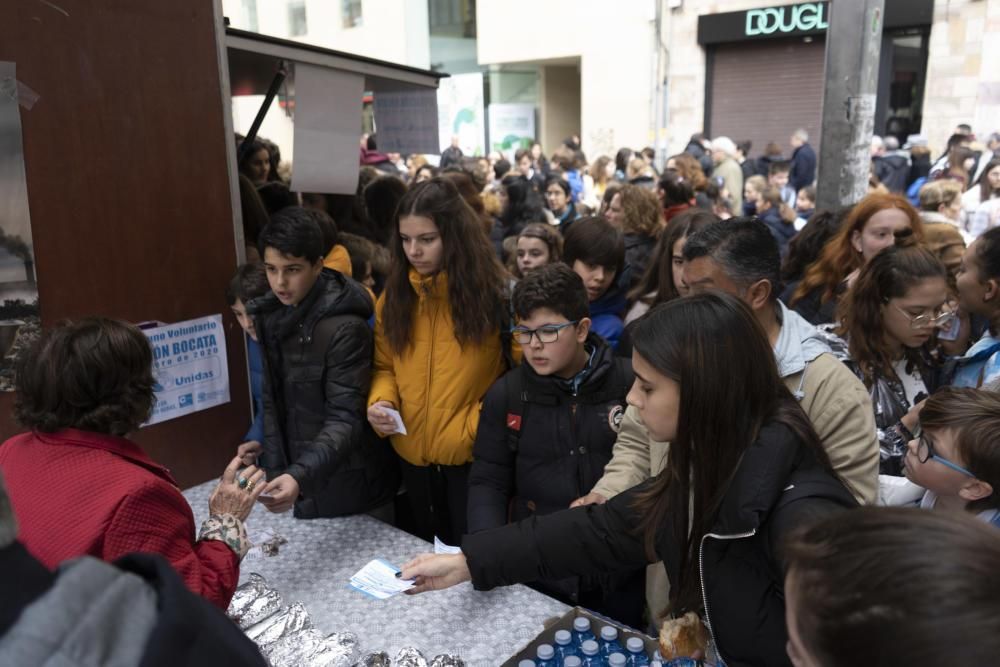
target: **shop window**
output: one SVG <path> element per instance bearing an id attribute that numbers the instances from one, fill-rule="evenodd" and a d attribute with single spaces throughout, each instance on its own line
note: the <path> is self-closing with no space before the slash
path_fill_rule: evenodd
<path id="1" fill-rule="evenodd" d="M 362 9 L 362 0 L 341 0 L 342 27 L 347 29 L 361 26 L 363 22 Z"/>
<path id="2" fill-rule="evenodd" d="M 289 32 L 290 36 L 295 37 L 304 36 L 307 32 L 307 20 L 305 0 L 297 0 L 299 1 L 290 2 L 288 6 L 288 14 Z"/>

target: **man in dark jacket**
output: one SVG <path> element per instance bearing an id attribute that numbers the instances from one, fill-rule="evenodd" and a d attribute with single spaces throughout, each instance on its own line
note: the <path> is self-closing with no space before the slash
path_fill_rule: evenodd
<path id="1" fill-rule="evenodd" d="M 131 554 L 111 564 L 87 556 L 65 563 L 55 572 L 49 570 L 16 540 L 17 526 L 3 482 L 0 476 L 0 594 L 0 665 L 139 665 L 153 667 L 172 665 L 217 666 L 232 664 L 253 666 L 266 664 L 255 645 L 233 623 L 207 601 L 190 592 L 168 562 L 156 554 Z"/>
<path id="2" fill-rule="evenodd" d="M 259 244 L 272 292 L 247 305 L 264 350 L 265 371 L 264 402 L 264 441 L 260 459 L 270 481 L 260 501 L 272 512 L 282 512 L 295 507 L 296 518 L 330 517 L 365 512 L 391 521 L 391 504 L 398 486 L 398 470 L 387 444 L 374 437 L 365 419 L 365 403 L 370 382 L 373 339 L 367 323 L 373 312 L 371 298 L 362 286 L 340 273 L 323 267 L 323 238 L 318 225 L 307 210 L 292 206 L 274 215 L 261 234 Z"/>
<path id="3" fill-rule="evenodd" d="M 816 178 L 817 157 L 814 150 L 808 142 L 809 138 L 806 129 L 798 129 L 791 137 L 790 142 L 793 149 L 789 179 L 789 185 L 797 192 L 802 188 L 813 184 Z"/>
<path id="4" fill-rule="evenodd" d="M 703 170 L 706 175 L 710 174 L 714 168 L 714 164 L 712 156 L 707 146 L 708 142 L 706 136 L 702 133 L 697 133 L 692 135 L 684 151 L 697 159 L 701 165 Z"/>
<path id="5" fill-rule="evenodd" d="M 500 378 L 485 396 L 473 453 L 474 457 L 469 483 L 468 530 L 472 533 L 505 525 L 509 519 L 515 521 L 564 509 L 599 480 L 610 458 L 626 403 L 625 398 L 634 379 L 630 361 L 617 356 L 602 338 L 590 332 L 587 294 L 581 278 L 564 264 L 555 263 L 532 272 L 516 285 L 512 301 L 519 322 L 513 333 L 522 347 L 525 363 Z M 641 570 L 630 575 L 632 590 L 605 600 L 596 581 L 576 578 L 538 582 L 541 589 L 573 604 L 582 603 L 628 623 L 642 622 Z"/>
<path id="6" fill-rule="evenodd" d="M 460 166 L 464 155 L 460 147 L 460 138 L 456 135 L 451 138 L 451 145 L 443 151 L 441 157 L 439 165 L 442 170 L 452 165 Z"/>
<path id="7" fill-rule="evenodd" d="M 910 158 L 907 153 L 899 150 L 899 142 L 897 138 L 891 135 L 883 138 L 879 154 L 873 157 L 875 175 L 884 186 L 892 193 L 904 193 L 908 185 L 911 163 Z"/>

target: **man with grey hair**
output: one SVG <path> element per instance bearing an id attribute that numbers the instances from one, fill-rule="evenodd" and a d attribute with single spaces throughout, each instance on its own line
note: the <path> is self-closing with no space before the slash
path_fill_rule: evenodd
<path id="1" fill-rule="evenodd" d="M 743 170 L 736 160 L 737 148 L 735 144 L 730 138 L 723 136 L 713 140 L 711 146 L 712 157 L 715 165 L 711 175 L 714 178 L 721 179 L 724 186 L 728 191 L 733 211 L 742 211 L 743 201 Z"/>
<path id="2" fill-rule="evenodd" d="M 801 189 L 814 183 L 816 176 L 817 158 L 814 150 L 809 143 L 809 135 L 805 129 L 800 128 L 792 134 L 790 141 L 793 150 L 789 175 L 789 184 L 796 193 Z"/>
<path id="3" fill-rule="evenodd" d="M 874 173 L 881 183 L 892 193 L 901 193 L 906 190 L 910 171 L 911 161 L 908 153 L 900 150 L 900 145 L 896 136 L 888 135 L 882 141 L 883 150 L 880 155 L 873 157 Z"/>

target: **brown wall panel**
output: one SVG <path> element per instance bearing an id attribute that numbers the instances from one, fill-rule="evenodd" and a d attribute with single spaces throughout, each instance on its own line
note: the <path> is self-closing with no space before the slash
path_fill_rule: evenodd
<path id="1" fill-rule="evenodd" d="M 754 157 L 762 155 L 767 142 L 774 141 L 781 145 L 786 157 L 792 155 L 789 140 L 792 133 L 801 126 L 809 132 L 811 145 L 819 151 L 825 53 L 824 40 L 820 37 L 808 43 L 798 38 L 718 45 L 714 47 L 710 94 L 711 98 L 709 126 L 706 130 L 712 137 L 727 136 L 737 142 L 749 139 L 754 144 L 751 152 Z"/>
<path id="2" fill-rule="evenodd" d="M 24 1 L 0 3 L 0 60 L 16 61 L 18 78 L 41 96 L 31 111 L 22 110 L 25 161 L 43 324 L 88 315 L 107 315 L 131 321 L 158 320 L 174 322 L 223 311 L 225 318 L 232 401 L 228 404 L 141 430 L 135 437 L 152 456 L 172 469 L 182 487 L 219 475 L 247 427 L 249 417 L 244 346 L 240 332 L 222 297 L 223 288 L 237 265 L 226 155 L 228 138 L 225 134 L 213 8 L 211 0 L 56 0 L 48 2 Z M 10 417 L 10 396 L 0 400 L 0 434 L 17 431 Z"/>

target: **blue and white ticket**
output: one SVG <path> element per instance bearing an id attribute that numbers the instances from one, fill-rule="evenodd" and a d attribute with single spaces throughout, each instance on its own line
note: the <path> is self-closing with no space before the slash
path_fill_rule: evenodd
<path id="1" fill-rule="evenodd" d="M 382 600 L 392 597 L 414 586 L 414 582 L 398 579 L 395 574 L 400 570 L 384 560 L 376 559 L 369 562 L 350 579 L 349 585 L 353 588 L 372 597 Z"/>

